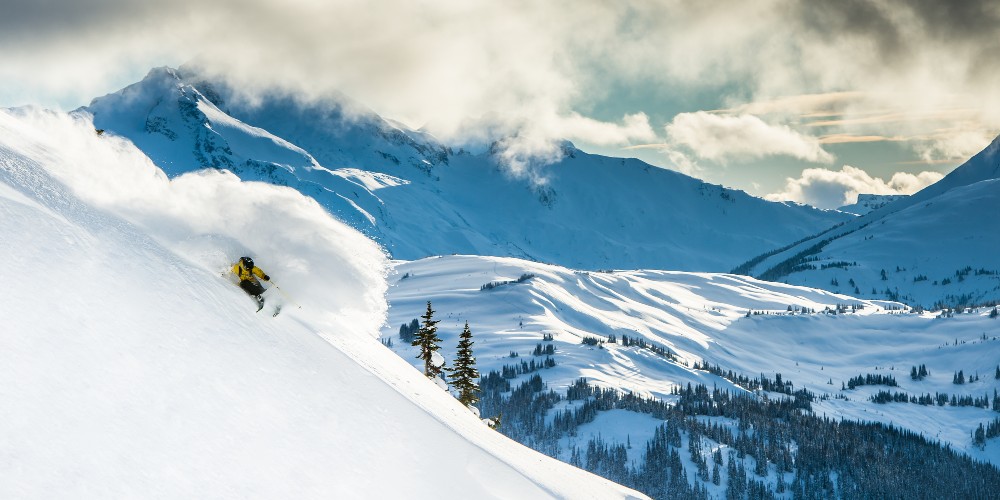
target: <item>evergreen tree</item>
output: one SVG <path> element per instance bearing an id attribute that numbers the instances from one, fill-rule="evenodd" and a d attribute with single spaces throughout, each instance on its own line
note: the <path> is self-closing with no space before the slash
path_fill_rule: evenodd
<path id="1" fill-rule="evenodd" d="M 411 345 L 419 347 L 420 351 L 417 358 L 423 360 L 425 365 L 424 372 L 428 378 L 436 378 L 440 373 L 443 367 L 433 364 L 433 354 L 441 348 L 438 344 L 442 340 L 436 336 L 438 320 L 432 320 L 434 312 L 430 301 L 428 301 L 426 314 L 422 316 L 423 323 L 415 335 Z"/>
<path id="2" fill-rule="evenodd" d="M 476 361 L 472 351 L 472 334 L 467 321 L 460 337 L 456 357 L 452 368 L 448 369 L 453 387 L 459 391 L 458 400 L 468 407 L 478 402 L 480 389 L 477 381 L 480 375 L 475 367 Z"/>

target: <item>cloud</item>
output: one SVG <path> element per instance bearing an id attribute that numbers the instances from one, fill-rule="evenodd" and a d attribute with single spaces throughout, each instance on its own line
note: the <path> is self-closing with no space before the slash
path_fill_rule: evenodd
<path id="1" fill-rule="evenodd" d="M 149 2 L 122 0 L 7 0 L 0 18 L 0 100 L 49 98 L 85 104 L 89 98 L 115 89 L 152 66 L 181 64 L 195 57 L 250 90 L 275 85 L 317 99 L 339 90 L 384 115 L 426 129 L 446 140 L 460 141 L 518 134 L 523 151 L 550 149 L 555 138 L 622 146 L 649 136 L 649 131 L 631 117 L 663 112 L 638 98 L 657 90 L 684 98 L 728 94 L 727 103 L 764 103 L 799 111 L 809 107 L 849 121 L 879 111 L 913 110 L 898 123 L 842 123 L 818 134 L 850 133 L 885 137 L 925 135 L 943 125 L 928 125 L 927 114 L 944 109 L 977 109 L 973 120 L 979 129 L 1000 129 L 1000 96 L 994 83 L 1000 67 L 1000 4 L 991 1 L 865 0 L 817 3 L 800 0 L 689 2 L 654 2 L 438 0 L 434 2 L 333 0 L 240 0 Z M 601 113 L 598 106 L 624 91 L 640 108 Z M 823 153 L 805 144 L 793 154 L 822 160 Z M 732 114 L 764 116 L 765 110 L 747 108 Z M 794 120 L 768 120 L 796 127 Z"/>
<path id="2" fill-rule="evenodd" d="M 895 137 L 888 137 L 877 135 L 836 134 L 830 134 L 819 138 L 819 144 L 838 144 L 859 143 L 878 142 L 901 141 L 906 139 Z"/>
<path id="3" fill-rule="evenodd" d="M 385 116 L 431 132 L 449 142 L 497 140 L 520 141 L 518 152 L 544 155 L 557 140 L 566 139 L 601 145 L 627 145 L 633 140 L 656 139 L 645 113 L 629 112 L 620 119 L 587 117 L 575 104 L 587 95 L 579 45 L 591 43 L 583 27 L 609 24 L 603 18 L 609 6 L 590 5 L 444 0 L 428 3 L 388 0 L 372 3 L 347 0 L 292 0 L 278 4 L 262 0 L 223 0 L 208 3 L 185 0 L 164 4 L 108 0 L 66 1 L 65 10 L 18 0 L 6 3 L 0 25 L 0 78 L 17 83 L 4 92 L 8 98 L 28 96 L 31 89 L 75 97 L 82 103 L 121 84 L 122 69 L 166 64 L 176 66 L 197 57 L 198 64 L 252 93 L 277 86 L 309 99 L 322 99 L 339 90 Z"/>
<path id="4" fill-rule="evenodd" d="M 740 115 L 736 116 L 718 115 L 700 111 L 693 113 L 683 113 L 676 116 L 672 122 L 665 127 L 666 133 L 673 145 L 686 147 L 699 157 L 709 160 L 723 162 L 732 158 L 755 159 L 767 156 L 784 155 L 815 163 L 828 163 L 833 161 L 833 157 L 821 147 L 818 139 L 797 132 L 786 126 L 780 125 L 770 125 L 754 115 Z"/>
<path id="5" fill-rule="evenodd" d="M 985 144 L 989 144 L 995 134 L 991 131 L 980 129 L 972 126 L 968 128 L 957 127 L 950 130 L 939 131 L 935 134 L 927 137 L 919 144 L 915 148 L 921 159 L 928 163 L 943 162 L 959 160 L 963 161 L 982 150 Z"/>
<path id="6" fill-rule="evenodd" d="M 927 171 L 916 174 L 897 172 L 888 181 L 869 175 L 866 171 L 845 164 L 840 171 L 817 168 L 804 169 L 799 178 L 788 178 L 783 191 L 766 195 L 767 199 L 775 201 L 793 201 L 809 204 L 820 208 L 831 209 L 850 204 L 856 203 L 858 194 L 912 194 L 938 181 L 944 176 L 940 173 Z"/>
<path id="7" fill-rule="evenodd" d="M 733 107 L 716 111 L 734 114 L 745 114 L 764 115 L 768 114 L 819 115 L 824 116 L 839 115 L 852 103 L 865 98 L 867 94 L 853 90 L 852 92 L 832 92 L 820 94 L 810 94 L 787 96 L 739 104 Z"/>

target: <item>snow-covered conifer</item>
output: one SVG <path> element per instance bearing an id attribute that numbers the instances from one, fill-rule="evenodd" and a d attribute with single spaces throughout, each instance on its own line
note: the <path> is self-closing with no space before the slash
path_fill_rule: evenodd
<path id="1" fill-rule="evenodd" d="M 476 361 L 472 351 L 472 334 L 467 321 L 461 335 L 453 368 L 448 369 L 453 386 L 459 391 L 458 399 L 466 406 L 473 405 L 479 401 L 479 387 L 477 381 L 480 375 L 475 367 Z"/>
<path id="2" fill-rule="evenodd" d="M 423 322 L 413 339 L 412 345 L 420 348 L 420 352 L 416 358 L 424 360 L 424 374 L 429 378 L 436 378 L 440 373 L 442 369 L 441 364 L 434 363 L 434 356 L 440 348 L 438 343 L 442 340 L 436 336 L 438 320 L 433 320 L 433 311 L 431 302 L 427 301 L 427 312 L 422 316 Z"/>

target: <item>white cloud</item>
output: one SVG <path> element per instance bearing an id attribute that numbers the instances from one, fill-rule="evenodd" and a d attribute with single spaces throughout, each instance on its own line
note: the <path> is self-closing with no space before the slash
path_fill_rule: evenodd
<path id="1" fill-rule="evenodd" d="M 621 125 L 596 120 L 582 116 L 576 113 L 572 113 L 567 116 L 559 118 L 557 126 L 551 128 L 555 131 L 561 131 L 563 137 L 579 139 L 594 144 L 606 146 L 626 144 L 636 141 L 648 141 L 656 139 L 656 134 L 650 125 L 648 116 L 644 113 L 629 114 L 623 117 Z"/>
<path id="2" fill-rule="evenodd" d="M 799 133 L 784 125 L 770 125 L 754 115 L 720 115 L 700 112 L 679 114 L 665 128 L 670 141 L 674 145 L 684 146 L 701 158 L 722 162 L 732 159 L 756 159 L 767 156 L 781 155 L 789 156 L 811 162 L 828 163 L 833 161 L 833 157 L 821 147 L 818 139 Z"/>
<path id="3" fill-rule="evenodd" d="M 519 142 L 518 155 L 537 152 L 542 156 L 559 138 L 601 145 L 627 145 L 633 140 L 648 141 L 656 137 L 645 113 L 626 114 L 620 122 L 585 116 L 577 107 L 591 79 L 580 65 L 580 46 L 610 36 L 616 15 L 609 6 L 526 2 L 521 5 L 473 0 L 444 0 L 427 3 L 387 0 L 374 3 L 345 0 L 291 0 L 279 3 L 262 0 L 222 0 L 208 3 L 185 0 L 164 4 L 138 4 L 121 0 L 97 0 L 85 8 L 68 1 L 64 12 L 14 0 L 0 20 L 0 78 L 9 83 L 0 98 L 25 98 L 32 92 L 77 98 L 80 105 L 122 83 L 121 67 L 135 68 L 143 58 L 150 61 L 144 69 L 165 64 L 175 66 L 194 59 L 252 93 L 276 85 L 310 98 L 323 98 L 338 90 L 386 116 L 428 130 L 446 141 L 493 140 L 508 136 L 508 142 Z M 591 25 L 596 31 L 580 30 Z"/>
<path id="4" fill-rule="evenodd" d="M 845 164 L 840 171 L 817 168 L 804 169 L 799 178 L 788 178 L 783 191 L 767 195 L 766 198 L 775 201 L 793 201 L 809 204 L 820 208 L 831 209 L 855 203 L 859 194 L 912 194 L 938 181 L 943 177 L 941 173 L 926 171 L 915 174 L 897 171 L 888 181 L 869 175 L 866 171 Z"/>
<path id="5" fill-rule="evenodd" d="M 928 162 L 937 162 L 943 160 L 965 160 L 982 150 L 993 139 L 994 135 L 991 131 L 973 128 L 942 131 L 917 145 L 915 149 L 922 159 Z"/>

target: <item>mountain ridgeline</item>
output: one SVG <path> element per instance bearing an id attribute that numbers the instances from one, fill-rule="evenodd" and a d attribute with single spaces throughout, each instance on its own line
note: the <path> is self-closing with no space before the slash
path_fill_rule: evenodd
<path id="1" fill-rule="evenodd" d="M 896 200 L 859 217 L 810 237 L 760 255 L 734 268 L 733 272 L 752 275 L 762 279 L 823 288 L 859 297 L 902 301 L 915 306 L 961 310 L 969 306 L 993 304 L 1000 300 L 1000 260 L 995 249 L 1000 247 L 1000 224 L 994 216 L 1000 208 L 1000 137 L 986 148 L 936 183 L 913 195 Z"/>
<path id="2" fill-rule="evenodd" d="M 274 90 L 249 100 L 224 83 L 209 81 L 186 69 L 156 68 L 140 82 L 98 99 L 77 112 L 92 113 L 95 127 L 130 139 L 170 176 L 205 168 L 228 169 L 244 179 L 289 186 L 311 196 L 335 215 L 380 243 L 394 258 L 411 259 L 455 253 L 517 257 L 584 269 L 639 268 L 724 271 L 753 255 L 849 220 L 851 215 L 799 205 L 770 202 L 631 159 L 612 158 L 589 154 L 563 142 L 559 161 L 537 167 L 546 181 L 537 182 L 510 174 L 493 143 L 476 152 L 450 148 L 428 134 L 388 121 L 342 96 L 311 103 Z"/>

